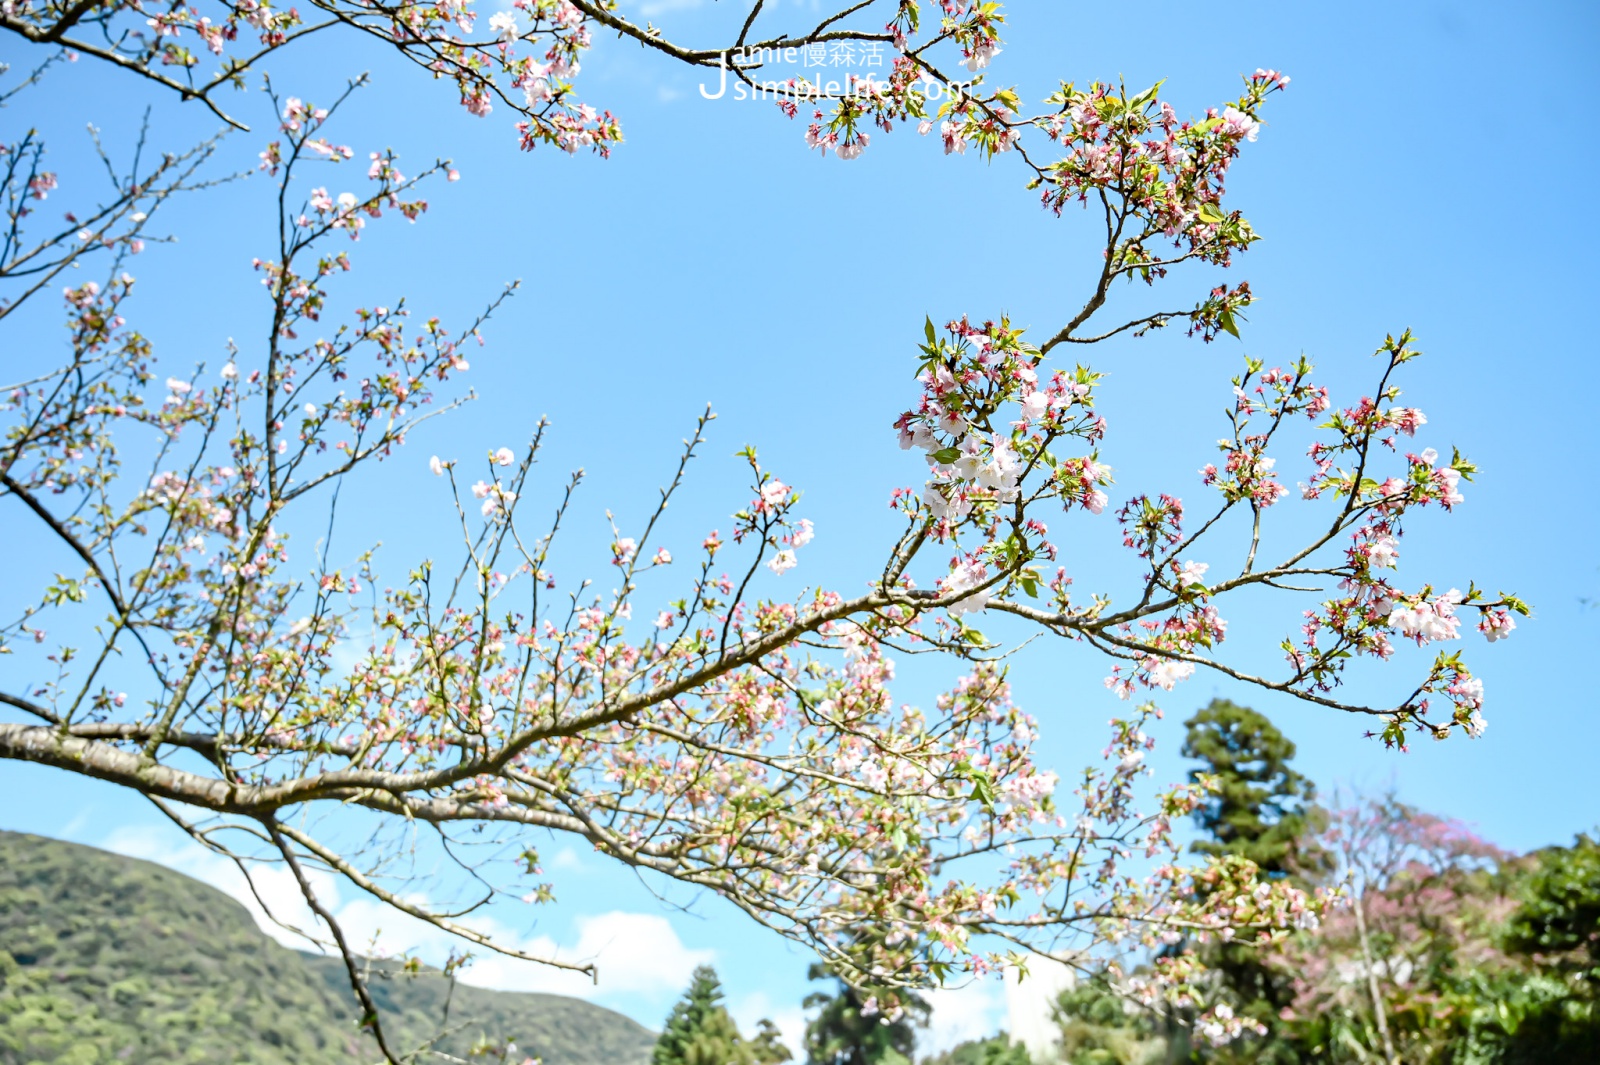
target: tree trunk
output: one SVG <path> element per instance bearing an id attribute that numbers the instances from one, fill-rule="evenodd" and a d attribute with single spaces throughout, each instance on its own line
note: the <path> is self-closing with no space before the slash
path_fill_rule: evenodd
<path id="1" fill-rule="evenodd" d="M 1375 961 L 1371 949 L 1364 913 L 1364 901 L 1361 894 L 1357 894 L 1353 905 L 1369 994 L 1377 1028 L 1382 1044 L 1385 1061 L 1390 1065 L 1400 1065 L 1388 1027 L 1385 1009 L 1379 987 Z"/>

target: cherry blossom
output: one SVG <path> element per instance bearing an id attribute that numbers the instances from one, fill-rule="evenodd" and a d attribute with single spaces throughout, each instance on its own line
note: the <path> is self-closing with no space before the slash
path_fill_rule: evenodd
<path id="1" fill-rule="evenodd" d="M 1371 723 L 1385 744 L 1484 733 L 1488 686 L 1459 649 L 1463 619 L 1497 643 L 1529 609 L 1513 595 L 1436 588 L 1402 572 L 1400 548 L 1412 510 L 1456 511 L 1477 467 L 1426 445 L 1429 419 L 1399 402 L 1399 375 L 1419 355 L 1409 332 L 1384 338 L 1368 394 L 1334 397 L 1307 359 L 1251 359 L 1209 399 L 1226 404 L 1218 446 L 1182 484 L 1119 484 L 1111 464 L 1121 438 L 1096 406 L 1105 389 L 1128 386 L 1088 364 L 1092 346 L 1176 324 L 1205 341 L 1239 335 L 1254 297 L 1249 281 L 1205 282 L 1151 314 L 1123 315 L 1113 288 L 1122 277 L 1165 292 L 1193 267 L 1231 268 L 1258 237 L 1224 184 L 1288 78 L 1258 69 L 1231 100 L 1186 113 L 1154 87 L 1064 84 L 1031 116 L 1017 91 L 984 83 L 1003 53 L 998 5 L 938 0 L 825 32 L 898 46 L 891 73 L 834 97 L 796 79 L 779 93 L 791 118 L 807 105 L 806 145 L 854 160 L 899 122 L 938 132 L 946 155 L 1005 156 L 1052 215 L 1083 205 L 1108 232 L 1083 302 L 1038 334 L 943 295 L 905 352 L 916 382 L 882 408 L 897 534 L 850 585 L 818 586 L 783 578 L 815 538 L 799 492 L 744 447 L 748 486 L 675 563 L 659 524 L 710 430 L 710 410 L 696 422 L 652 509 L 611 530 L 608 581 L 559 576 L 551 552 L 583 500 L 580 474 L 549 482 L 542 421 L 524 449 L 487 441 L 482 475 L 433 455 L 426 506 L 448 517 L 456 539 L 380 574 L 378 553 L 325 538 L 339 484 L 393 455 L 471 395 L 460 380 L 510 286 L 474 317 L 448 325 L 398 302 L 335 312 L 334 292 L 358 266 L 366 227 L 427 218 L 422 185 L 460 177 L 443 161 L 405 176 L 393 151 L 367 152 L 330 140 L 344 104 L 271 93 L 275 123 L 257 176 L 279 206 L 280 242 L 253 262 L 271 327 L 226 351 L 220 376 L 159 377 L 155 346 L 123 316 L 136 282 L 123 272 L 16 292 L 61 292 L 69 357 L 61 372 L 6 389 L 6 485 L 88 569 L 48 578 L 0 635 L 32 680 L 7 700 L 28 723 L 0 722 L 0 755 L 95 777 L 215 820 L 206 838 L 289 869 L 315 906 L 307 863 L 478 948 L 588 971 L 496 939 L 388 880 L 421 820 L 447 842 L 478 838 L 518 860 L 471 866 L 492 895 L 551 901 L 533 843 L 554 832 L 652 876 L 719 893 L 766 928 L 817 951 L 894 1015 L 896 991 L 992 973 L 1036 953 L 1109 970 L 1155 958 L 1148 975 L 1122 981 L 1134 999 L 1195 1002 L 1206 980 L 1189 942 L 1269 943 L 1322 920 L 1330 898 L 1267 879 L 1242 858 L 1193 861 L 1172 832 L 1210 785 L 1148 785 L 1161 710 L 1135 698 L 1209 672 Z M 692 51 L 589 0 L 526 0 L 479 23 L 470 3 L 356 5 L 318 0 L 333 32 L 360 27 L 453 88 L 470 115 L 512 114 L 521 147 L 609 153 L 621 140 L 616 118 L 577 99 L 575 83 L 596 33 L 618 34 L 681 62 L 716 67 L 732 49 Z M 263 3 L 151 13 L 119 1 L 96 13 L 28 4 L 5 18 L 216 108 L 213 90 L 252 64 L 317 27 Z M 1058 723 L 1014 705 L 1009 674 L 1016 631 L 1104 657 L 1121 706 L 1101 761 L 1063 777 L 1035 749 Z M 70 221 L 51 246 L 50 279 L 109 246 L 120 262 L 164 197 L 193 186 L 204 148 L 127 182 L 107 222 Z M 1229 645 L 1228 611 L 1247 594 L 1284 605 L 1286 634 L 1268 671 Z M 1419 675 L 1359 702 L 1344 684 L 1357 668 L 1391 676 L 1401 640 L 1434 656 Z M 76 194 L 37 166 L 43 147 L 19 142 L 15 203 Z M 105 641 L 88 656 L 50 645 L 45 614 Z M 1123 545 L 1117 576 L 1082 565 L 1080 536 Z M 1219 1003 L 1196 1022 L 1204 1039 L 1237 1039 L 1247 1025 Z M 906 654 L 922 655 L 934 688 L 908 699 L 895 675 Z M 1314 517 L 1299 547 L 1263 534 L 1291 508 Z M 933 105 L 940 62 L 981 76 Z M 81 30 L 126 23 L 150 32 L 103 48 Z M 123 468 L 121 447 L 162 456 L 142 473 Z"/>

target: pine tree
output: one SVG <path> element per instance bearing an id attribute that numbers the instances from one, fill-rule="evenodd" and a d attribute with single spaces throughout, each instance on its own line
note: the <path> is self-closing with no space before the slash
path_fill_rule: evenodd
<path id="1" fill-rule="evenodd" d="M 1217 777 L 1218 792 L 1193 815 L 1210 838 L 1196 841 L 1191 849 L 1204 854 L 1241 856 L 1255 863 L 1265 876 L 1305 879 L 1325 871 L 1329 861 L 1313 839 L 1326 822 L 1326 815 L 1315 803 L 1315 784 L 1289 766 L 1297 748 L 1263 713 L 1217 698 L 1188 721 L 1183 754 L 1205 764 L 1190 775 L 1194 780 L 1203 772 Z M 1271 1027 L 1281 1009 L 1292 1000 L 1292 990 L 1285 975 L 1265 966 L 1256 950 L 1232 944 L 1213 944 L 1201 953 L 1227 990 L 1234 1009 Z M 1205 1060 L 1221 1062 L 1244 1061 L 1265 1065 L 1298 1061 L 1296 1048 L 1275 1038 L 1248 1040 L 1235 1047 L 1196 1053 Z M 1186 1040 L 1179 1030 L 1168 1031 L 1172 1054 L 1182 1061 Z"/>
<path id="2" fill-rule="evenodd" d="M 723 995 L 719 979 L 711 966 L 701 966 L 694 971 L 689 988 L 670 1014 L 653 1052 L 652 1065 L 756 1065 L 751 1048 L 741 1039 L 736 1025 L 722 1003 Z"/>
<path id="3" fill-rule="evenodd" d="M 1269 877 L 1310 874 L 1322 869 L 1323 859 L 1310 840 L 1322 823 L 1322 812 L 1314 805 L 1315 787 L 1310 780 L 1288 766 L 1297 748 L 1261 713 L 1218 698 L 1186 722 L 1187 736 L 1182 752 L 1185 757 L 1202 760 L 1206 765 L 1190 774 L 1193 780 L 1202 772 L 1217 776 L 1220 790 L 1194 813 L 1198 824 L 1211 838 L 1194 842 L 1193 850 L 1212 855 L 1234 854 L 1251 860 Z"/>

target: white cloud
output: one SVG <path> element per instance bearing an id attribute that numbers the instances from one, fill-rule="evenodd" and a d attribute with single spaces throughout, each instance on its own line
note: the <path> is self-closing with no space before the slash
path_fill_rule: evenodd
<path id="1" fill-rule="evenodd" d="M 594 962 L 598 971 L 595 982 L 582 975 L 496 955 L 483 956 L 463 972 L 463 981 L 477 986 L 587 996 L 597 991 L 659 995 L 678 992 L 686 985 L 695 966 L 714 962 L 715 951 L 686 947 L 667 918 L 654 914 L 613 911 L 598 915 L 576 917 L 577 940 L 565 948 L 546 936 L 518 942 L 517 937 L 497 931 L 497 938 L 527 952 L 565 962 Z"/>
<path id="2" fill-rule="evenodd" d="M 661 14 L 676 11 L 694 9 L 702 6 L 703 0 L 643 0 L 639 5 L 639 13 L 644 16 L 652 18 Z"/>
<path id="3" fill-rule="evenodd" d="M 167 866 L 219 889 L 243 904 L 264 932 L 281 943 L 297 949 L 312 949 L 312 945 L 304 938 L 288 930 L 268 917 L 262 902 L 279 922 L 312 932 L 316 924 L 292 873 L 283 866 L 257 866 L 251 870 L 255 893 L 235 863 L 172 831 L 148 827 L 126 827 L 117 829 L 99 845 L 110 851 Z M 315 892 L 332 907 L 337 907 L 338 891 L 331 877 L 315 869 L 306 872 Z"/>
<path id="4" fill-rule="evenodd" d="M 560 849 L 549 862 L 549 867 L 555 870 L 578 871 L 584 869 L 585 865 L 575 848 L 567 846 Z"/>
<path id="5" fill-rule="evenodd" d="M 761 1020 L 766 1019 L 771 1020 L 781 1032 L 783 1040 L 798 1061 L 804 1059 L 804 1038 L 807 1019 L 805 1011 L 798 1006 L 775 1007 L 768 995 L 760 991 L 755 991 L 729 1002 L 729 1011 L 743 1035 L 749 1037 L 754 1035 Z"/>
<path id="6" fill-rule="evenodd" d="M 1051 1017 L 1051 1006 L 1063 991 L 1072 987 L 1077 980 L 1074 971 L 1062 963 L 1036 957 L 1029 960 L 1027 979 L 1018 980 L 1015 970 L 1007 970 L 1005 977 L 1005 1000 L 1008 1029 L 1013 1039 L 1024 1043 L 1035 1057 L 1045 1056 L 1058 1040 L 1059 1033 Z"/>
<path id="7" fill-rule="evenodd" d="M 355 672 L 369 658 L 374 640 L 372 631 L 370 626 L 363 631 L 350 631 L 335 643 L 331 659 L 334 676 L 344 678 Z"/>
<path id="8" fill-rule="evenodd" d="M 919 1034 L 917 1042 L 918 1056 L 938 1054 L 966 1041 L 985 1038 L 999 1030 L 1005 1007 L 1003 988 L 993 980 L 979 980 L 960 987 L 935 990 L 924 994 L 932 1008 L 929 1027 Z"/>
<path id="9" fill-rule="evenodd" d="M 60 838 L 67 840 L 73 840 L 89 823 L 93 807 L 85 806 L 55 834 Z"/>
<path id="10" fill-rule="evenodd" d="M 489 915 L 464 921 L 501 944 L 533 955 L 571 963 L 593 962 L 599 969 L 596 978 L 502 955 L 466 943 L 431 925 L 397 911 L 324 873 L 310 868 L 306 871 L 320 902 L 335 914 L 350 945 L 357 950 L 375 949 L 380 954 L 415 954 L 430 963 L 440 964 L 452 948 L 472 950 L 476 959 L 461 971 L 462 982 L 486 988 L 544 992 L 589 998 L 614 992 L 656 999 L 681 992 L 696 965 L 714 962 L 715 951 L 686 946 L 665 916 L 619 911 L 577 917 L 571 922 L 576 940 L 563 944 L 548 936 L 525 936 Z M 265 933 L 289 947 L 312 950 L 310 942 L 268 919 L 262 901 L 279 921 L 308 930 L 318 927 L 291 872 L 281 865 L 256 865 L 251 868 L 256 894 L 233 862 L 171 832 L 142 828 L 117 830 L 101 844 L 110 851 L 159 863 L 214 886 L 242 903 Z"/>
<path id="11" fill-rule="evenodd" d="M 695 966 L 715 962 L 715 951 L 687 946 L 663 915 L 617 910 L 572 918 L 567 936 L 526 935 L 491 915 L 473 918 L 472 927 L 504 944 L 540 957 L 597 964 L 598 979 L 477 949 L 432 926 L 393 910 L 324 872 L 310 869 L 308 873 L 320 900 L 336 914 L 352 947 L 366 951 L 373 943 L 382 954 L 413 953 L 437 965 L 451 949 L 471 949 L 476 959 L 461 971 L 462 982 L 486 988 L 550 993 L 585 998 L 624 996 L 651 1025 L 660 1021 L 656 1014 L 685 987 Z M 1003 1027 L 1037 1053 L 1049 1045 L 1055 1036 L 1049 1004 L 1073 979 L 1067 967 L 1034 958 L 1027 979 L 1020 982 L 1008 971 L 1005 981 L 986 980 L 927 994 L 932 1010 L 929 1027 L 918 1033 L 918 1056 L 937 1054 L 967 1040 L 986 1038 Z M 169 829 L 120 828 L 100 844 L 108 850 L 162 864 L 216 887 L 242 903 L 265 932 L 287 946 L 310 950 L 308 942 L 269 920 L 235 864 Z M 799 1006 L 777 1003 L 760 990 L 729 998 L 729 1008 L 743 1033 L 752 1034 L 762 1017 L 773 1020 L 798 1058 L 807 1017 Z M 315 925 L 291 872 L 279 865 L 257 865 L 251 869 L 257 892 L 279 920 L 311 931 Z M 550 862 L 556 867 L 579 861 L 576 852 L 561 851 Z"/>
<path id="12" fill-rule="evenodd" d="M 1015 970 L 1007 970 L 1003 981 L 981 980 L 956 988 L 936 990 L 925 995 L 932 1008 L 929 1028 L 918 1036 L 918 1056 L 938 1054 L 966 1041 L 987 1038 L 1004 1029 L 1013 1040 L 1024 1043 L 1037 1060 L 1046 1060 L 1059 1035 L 1051 1016 L 1051 1007 L 1058 995 L 1074 983 L 1074 974 L 1069 967 L 1040 957 L 1029 960 L 1027 979 L 1018 980 Z"/>

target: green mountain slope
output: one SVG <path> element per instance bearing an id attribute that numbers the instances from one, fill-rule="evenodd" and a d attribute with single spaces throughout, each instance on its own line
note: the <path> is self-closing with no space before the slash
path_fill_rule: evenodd
<path id="1" fill-rule="evenodd" d="M 74 844 L 0 830 L 0 1065 L 95 1065 L 131 1062 L 194 1065 L 351 1065 L 376 1059 L 374 1044 L 356 1026 L 357 1008 L 338 960 L 290 951 L 263 934 L 243 907 L 221 892 L 166 868 Z M 574 999 L 551 995 L 488 991 L 457 984 L 451 997 L 449 1034 L 438 1047 L 462 1058 L 480 1036 L 513 1040 L 526 1053 L 540 1055 L 547 1065 L 642 1065 L 649 1060 L 654 1034 L 620 1014 Z M 409 1048 L 437 1034 L 449 985 L 438 974 L 396 975 L 371 981 L 393 1045 Z"/>

